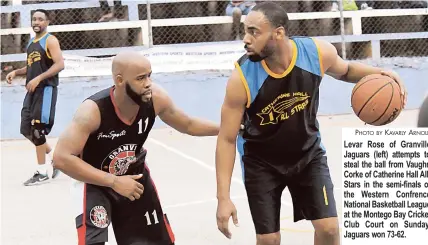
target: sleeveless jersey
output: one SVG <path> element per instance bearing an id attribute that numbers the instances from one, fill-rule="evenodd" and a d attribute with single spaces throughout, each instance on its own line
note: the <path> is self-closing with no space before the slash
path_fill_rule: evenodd
<path id="1" fill-rule="evenodd" d="M 121 175 L 125 174 L 129 167 L 129 163 L 135 159 L 144 150 L 143 146 L 151 130 L 155 120 L 155 112 L 152 102 L 143 103 L 140 108 L 134 122 L 130 125 L 122 121 L 118 115 L 113 96 L 114 86 L 103 90 L 87 98 L 93 101 L 98 105 L 101 117 L 101 122 L 98 130 L 92 133 L 88 139 L 81 156 L 82 159 L 96 168 L 115 175 Z"/>
<path id="2" fill-rule="evenodd" d="M 265 167 L 278 171 L 283 174 L 291 174 L 299 171 L 314 158 L 326 155 L 321 142 L 319 126 L 316 118 L 319 104 L 319 88 L 323 75 L 322 62 L 320 58 L 320 52 L 316 44 L 311 38 L 303 37 L 290 38 L 293 46 L 293 57 L 289 67 L 283 74 L 276 74 L 270 71 L 265 61 L 257 62 L 251 62 L 245 54 L 235 63 L 245 87 L 248 99 L 243 121 L 243 128 L 238 136 L 237 143 L 238 150 L 242 158 L 243 170 L 251 167 L 256 168 Z"/>
<path id="3" fill-rule="evenodd" d="M 47 71 L 54 63 L 48 51 L 47 42 L 48 37 L 52 35 L 50 33 L 46 33 L 45 35 L 38 39 L 32 38 L 29 42 L 27 46 L 27 64 L 26 83 L 30 82 L 34 78 Z M 58 86 L 59 80 L 57 74 L 48 78 L 41 82 L 42 85 Z"/>

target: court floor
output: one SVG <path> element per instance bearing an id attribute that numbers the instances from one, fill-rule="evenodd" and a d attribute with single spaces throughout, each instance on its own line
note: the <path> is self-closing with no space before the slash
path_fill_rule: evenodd
<path id="1" fill-rule="evenodd" d="M 241 166 L 236 160 L 231 189 L 231 195 L 238 211 L 239 227 L 232 227 L 232 239 L 228 240 L 218 230 L 216 224 L 216 187 L 214 163 L 216 137 L 193 137 L 184 135 L 169 128 L 158 128 L 153 130 L 146 145 L 148 152 L 147 160 L 162 202 L 175 234 L 177 245 L 186 245 L 255 244 L 255 234 L 241 178 Z M 75 245 L 77 240 L 70 194 L 71 180 L 63 174 L 57 179 L 41 186 L 26 187 L 21 184 L 32 175 L 35 165 L 35 153 L 32 145 L 26 141 L 21 140 L 1 141 L 1 245 Z M 353 114 L 348 115 L 324 116 L 319 117 L 323 142 L 327 149 L 330 169 L 335 188 L 335 195 L 339 213 L 341 214 L 341 127 L 365 127 Z M 285 190 L 282 197 L 281 222 L 282 244 L 299 245 L 313 245 L 313 229 L 310 223 L 305 221 L 293 223 L 290 194 Z M 387 127 L 415 127 L 418 110 L 403 111 L 397 120 Z M 110 236 L 110 245 L 116 245 L 112 231 Z M 53 146 L 56 142 L 55 137 L 47 139 Z"/>

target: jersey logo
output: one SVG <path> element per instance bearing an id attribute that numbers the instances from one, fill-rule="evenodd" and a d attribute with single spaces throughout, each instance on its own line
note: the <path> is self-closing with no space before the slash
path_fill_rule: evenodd
<path id="1" fill-rule="evenodd" d="M 125 174 L 128 169 L 130 164 L 135 160 L 136 160 L 135 153 L 135 152 L 137 148 L 137 144 L 125 144 L 120 146 L 111 152 L 109 154 L 103 161 L 102 166 L 101 164 L 102 170 L 103 170 L 115 175 L 121 175 Z"/>
<path id="2" fill-rule="evenodd" d="M 35 62 L 40 61 L 41 59 L 41 55 L 38 51 L 34 51 L 30 53 L 27 58 L 27 65 L 30 66 Z"/>
<path id="3" fill-rule="evenodd" d="M 90 219 L 93 224 L 97 227 L 100 228 L 104 228 L 108 227 L 109 223 L 109 220 L 108 215 L 106 209 L 102 206 L 94 206 L 90 211 Z"/>
<path id="4" fill-rule="evenodd" d="M 281 94 L 274 99 L 271 103 L 262 109 L 260 113 L 256 113 L 261 119 L 260 125 L 277 124 L 282 121 L 284 121 L 288 119 L 296 113 L 301 111 L 305 109 L 309 102 L 309 97 L 306 92 L 295 92 L 291 93 L 285 93 Z"/>
<path id="5" fill-rule="evenodd" d="M 104 139 L 110 139 L 112 140 L 121 136 L 122 136 L 126 135 L 126 131 L 124 130 L 123 130 L 119 133 L 117 133 L 113 130 L 109 132 L 110 133 L 105 134 L 102 132 L 99 133 L 97 137 L 97 140 Z"/>

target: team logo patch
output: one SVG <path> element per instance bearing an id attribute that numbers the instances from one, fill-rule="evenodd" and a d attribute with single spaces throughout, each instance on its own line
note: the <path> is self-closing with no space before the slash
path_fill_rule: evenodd
<path id="1" fill-rule="evenodd" d="M 102 164 L 102 168 L 103 170 L 115 175 L 122 175 L 126 173 L 131 162 L 132 162 L 136 159 L 135 155 L 135 151 L 138 145 L 134 144 L 125 144 L 120 146 L 111 152 L 109 154 L 104 160 Z"/>
<path id="2" fill-rule="evenodd" d="M 294 115 L 299 112 L 305 110 L 309 103 L 310 96 L 305 92 L 294 92 L 292 93 L 285 93 L 281 94 L 265 107 L 256 115 L 261 118 L 260 124 L 261 126 L 266 125 L 273 124 L 277 124 L 280 122 L 287 120 Z"/>
<path id="3" fill-rule="evenodd" d="M 90 219 L 93 224 L 97 227 L 100 228 L 104 228 L 108 227 L 109 223 L 108 215 L 106 209 L 102 206 L 96 206 L 92 208 L 90 212 Z"/>

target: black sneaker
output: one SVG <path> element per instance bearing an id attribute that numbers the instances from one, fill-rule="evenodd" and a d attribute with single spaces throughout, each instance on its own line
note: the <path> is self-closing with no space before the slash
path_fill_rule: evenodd
<path id="1" fill-rule="evenodd" d="M 47 175 L 40 174 L 37 170 L 34 175 L 29 179 L 25 182 L 24 183 L 25 186 L 31 186 L 36 185 L 47 182 L 49 180 L 49 176 Z"/>

